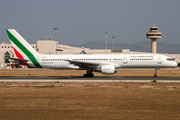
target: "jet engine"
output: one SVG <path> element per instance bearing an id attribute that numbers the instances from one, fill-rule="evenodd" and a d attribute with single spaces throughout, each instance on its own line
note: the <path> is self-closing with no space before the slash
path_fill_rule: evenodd
<path id="1" fill-rule="evenodd" d="M 117 73 L 117 68 L 116 70 L 114 65 L 101 65 L 103 66 L 98 66 L 96 70 L 97 72 L 101 72 L 103 74 L 113 74 Z"/>

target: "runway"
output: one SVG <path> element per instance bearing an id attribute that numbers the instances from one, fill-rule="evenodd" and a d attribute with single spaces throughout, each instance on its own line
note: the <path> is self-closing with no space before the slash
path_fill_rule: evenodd
<path id="1" fill-rule="evenodd" d="M 156 82 L 180 82 L 180 77 L 161 77 L 153 78 L 155 77 L 133 76 L 98 76 L 86 78 L 81 76 L 0 76 L 0 82 L 150 82 L 154 80 L 156 80 Z"/>

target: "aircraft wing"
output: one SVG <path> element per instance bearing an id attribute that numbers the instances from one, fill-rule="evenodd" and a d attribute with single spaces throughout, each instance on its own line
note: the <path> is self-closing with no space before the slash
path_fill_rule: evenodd
<path id="1" fill-rule="evenodd" d="M 78 66 L 81 67 L 94 68 L 100 65 L 100 63 L 89 62 L 79 61 L 69 60 L 65 60 L 67 61 L 71 62 L 70 63 Z"/>

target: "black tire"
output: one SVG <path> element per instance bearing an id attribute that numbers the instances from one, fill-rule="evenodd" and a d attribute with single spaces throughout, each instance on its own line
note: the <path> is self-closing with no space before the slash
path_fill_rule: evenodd
<path id="1" fill-rule="evenodd" d="M 157 78 L 157 75 L 155 73 L 154 78 Z"/>
<path id="2" fill-rule="evenodd" d="M 94 77 L 94 74 L 84 74 L 83 77 Z"/>

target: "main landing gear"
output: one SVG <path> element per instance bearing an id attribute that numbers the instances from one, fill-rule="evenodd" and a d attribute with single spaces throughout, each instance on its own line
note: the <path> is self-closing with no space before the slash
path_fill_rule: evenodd
<path id="1" fill-rule="evenodd" d="M 87 72 L 87 74 L 84 74 L 83 77 L 94 77 L 94 74 L 92 74 L 93 69 L 92 71 L 92 69 L 88 69 Z"/>
<path id="2" fill-rule="evenodd" d="M 155 71 L 154 78 L 158 77 L 157 76 L 157 72 L 158 74 L 157 70 L 159 70 L 159 68 L 155 68 Z"/>

